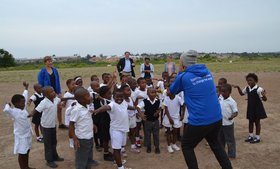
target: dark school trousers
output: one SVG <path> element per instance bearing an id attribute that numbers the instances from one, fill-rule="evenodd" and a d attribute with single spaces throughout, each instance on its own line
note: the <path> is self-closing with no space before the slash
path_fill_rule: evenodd
<path id="1" fill-rule="evenodd" d="M 231 125 L 223 126 L 222 125 L 219 135 L 219 140 L 221 144 L 223 147 L 224 149 L 225 147 L 225 145 L 227 145 L 228 151 L 228 157 L 235 158 L 236 156 L 236 146 L 234 134 L 234 124 Z"/>
<path id="2" fill-rule="evenodd" d="M 212 151 L 214 152 L 215 156 L 219 163 L 222 168 L 223 169 L 232 169 L 231 162 L 230 162 L 226 153 L 224 149 L 221 145 L 218 139 L 218 135 L 221 127 L 222 125 L 222 120 L 218 120 L 220 121 L 204 126 L 195 126 L 188 124 L 185 125 L 182 140 L 182 149 L 184 157 L 189 169 L 198 169 L 197 159 L 195 154 L 194 149 L 200 141 L 204 138 L 206 139 Z"/>
<path id="3" fill-rule="evenodd" d="M 151 135 L 153 135 L 154 146 L 157 148 L 159 148 L 159 120 L 151 121 L 146 120 L 145 122 L 144 120 L 144 127 L 145 125 L 144 130 L 145 130 L 144 134 L 144 138 L 145 144 L 147 147 L 151 147 Z"/>
<path id="4" fill-rule="evenodd" d="M 89 139 L 78 139 L 80 145 L 80 149 L 79 147 L 77 151 L 76 149 L 75 155 L 76 169 L 91 169 L 91 163 L 89 163 L 93 161 L 93 138 Z"/>
<path id="5" fill-rule="evenodd" d="M 57 144 L 56 129 L 57 128 L 46 128 L 42 127 L 43 134 L 44 140 L 45 159 L 48 162 L 52 162 L 59 158 L 56 148 Z"/>

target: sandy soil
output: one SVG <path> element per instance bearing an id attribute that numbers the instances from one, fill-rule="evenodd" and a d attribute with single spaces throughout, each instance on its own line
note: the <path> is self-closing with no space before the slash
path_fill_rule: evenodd
<path id="1" fill-rule="evenodd" d="M 269 117 L 262 121 L 261 143 L 253 145 L 243 142 L 248 133 L 248 122 L 245 117 L 246 107 L 247 104 L 246 97 L 239 96 L 236 90 L 233 90 L 232 96 L 238 102 L 239 114 L 235 121 L 235 133 L 237 145 L 237 158 L 231 162 L 235 169 L 247 169 L 259 168 L 274 169 L 279 168 L 280 164 L 279 158 L 280 152 L 280 140 L 279 129 L 280 131 L 279 114 L 280 107 L 279 101 L 280 97 L 278 89 L 280 82 L 280 73 L 258 73 L 259 77 L 259 85 L 267 90 L 268 101 L 264 103 L 265 108 Z M 155 153 L 147 154 L 143 147 L 141 154 L 135 154 L 128 152 L 128 154 L 126 166 L 136 169 L 178 169 L 187 168 L 181 151 L 170 154 L 167 152 L 164 134 L 164 130 L 160 130 L 160 141 L 161 155 L 156 155 Z M 0 169 L 18 169 L 17 156 L 13 154 L 13 129 L 12 120 L 1 111 L 0 116 L 0 134 L 1 138 L 0 145 Z M 22 93 L 22 88 L 21 83 L 22 79 L 28 79 L 30 83 L 30 96 L 33 92 L 32 86 L 35 82 L 36 76 L 36 72 L 30 72 L 0 72 L 0 106 L 2 110 L 5 103 L 10 101 L 12 95 L 16 93 Z M 74 168 L 74 150 L 69 148 L 68 144 L 67 131 L 58 129 L 57 131 L 58 141 L 58 151 L 59 155 L 65 158 L 64 162 L 57 163 L 61 169 Z M 200 168 L 205 169 L 211 169 L 220 168 L 219 165 L 209 147 L 205 145 L 205 140 L 199 144 L 195 150 Z M 36 142 L 34 137 L 30 157 L 30 166 L 42 169 L 49 168 L 45 165 L 43 144 Z M 231 84 L 238 84 L 243 88 L 246 84 L 245 77 L 246 73 L 213 73 L 216 80 L 221 77 L 226 77 Z M 102 153 L 94 151 L 94 159 L 99 162 L 99 166 L 95 167 L 97 169 L 104 169 L 115 168 L 112 163 L 103 161 Z M 65 81 L 69 74 L 62 74 L 62 80 L 63 88 L 65 91 Z M 85 80 L 85 87 L 90 82 Z M 89 74 L 84 78 L 89 80 Z M 12 76 L 19 76 L 16 79 Z M 31 110 L 33 106 L 28 108 Z M 129 151 L 129 143 L 127 147 Z"/>

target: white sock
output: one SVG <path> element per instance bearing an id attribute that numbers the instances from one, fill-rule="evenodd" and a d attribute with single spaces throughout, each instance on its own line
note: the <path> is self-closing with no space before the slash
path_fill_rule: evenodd
<path id="1" fill-rule="evenodd" d="M 120 166 L 122 167 L 118 167 L 118 169 L 124 169 L 124 166 Z"/>
<path id="2" fill-rule="evenodd" d="M 136 137 L 136 141 L 139 141 L 140 139 L 140 137 Z"/>
<path id="3" fill-rule="evenodd" d="M 134 149 L 136 148 L 136 145 L 135 144 L 131 144 L 131 148 Z"/>
<path id="4" fill-rule="evenodd" d="M 249 133 L 249 136 L 252 137 L 255 135 L 253 133 Z"/>
<path id="5" fill-rule="evenodd" d="M 259 140 L 260 139 L 260 135 L 255 135 L 255 138 Z"/>

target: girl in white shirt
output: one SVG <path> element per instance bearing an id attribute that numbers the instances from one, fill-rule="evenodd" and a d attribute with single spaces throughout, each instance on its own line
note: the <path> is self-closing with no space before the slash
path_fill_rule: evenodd
<path id="1" fill-rule="evenodd" d="M 111 143 L 112 145 L 114 158 L 118 167 L 118 169 L 125 169 L 123 165 L 122 166 L 121 153 L 121 149 L 126 143 L 126 134 L 129 130 L 129 122 L 128 113 L 127 109 L 134 110 L 135 110 L 134 107 L 129 106 L 126 101 L 124 101 L 123 91 L 120 89 L 115 89 L 113 95 L 114 101 L 113 101 L 107 105 L 105 105 L 96 110 L 93 111 L 94 114 L 96 114 L 107 111 L 109 114 L 111 119 L 110 124 L 110 129 Z"/>
<path id="2" fill-rule="evenodd" d="M 17 94 L 12 97 L 11 101 L 14 106 L 14 108 L 12 108 L 10 104 L 6 104 L 4 109 L 3 111 L 9 115 L 12 119 L 14 124 L 14 154 L 18 154 L 18 162 L 21 169 L 31 169 L 28 164 L 29 158 L 29 152 L 31 148 L 32 142 L 32 129 L 31 124 L 29 118 L 29 114 L 26 109 L 26 104 L 28 97 L 28 83 L 23 83 L 25 89 L 22 95 Z"/>

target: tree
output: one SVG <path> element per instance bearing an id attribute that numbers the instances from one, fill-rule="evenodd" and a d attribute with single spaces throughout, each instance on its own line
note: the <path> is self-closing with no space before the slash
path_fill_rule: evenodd
<path id="1" fill-rule="evenodd" d="M 11 54 L 7 51 L 3 49 L 0 49 L 0 67 L 9 67 L 17 65 L 15 63 L 15 59 L 14 59 L 12 54 Z"/>

